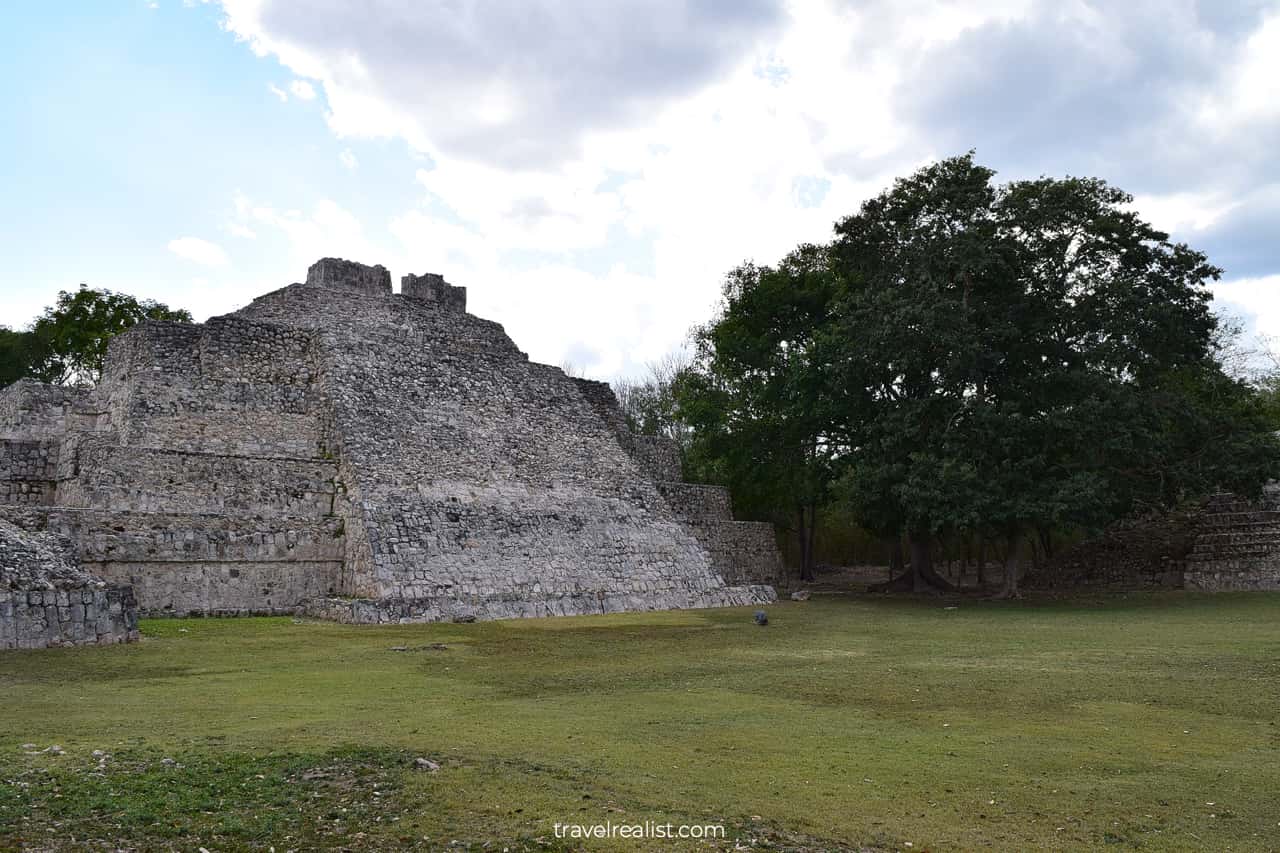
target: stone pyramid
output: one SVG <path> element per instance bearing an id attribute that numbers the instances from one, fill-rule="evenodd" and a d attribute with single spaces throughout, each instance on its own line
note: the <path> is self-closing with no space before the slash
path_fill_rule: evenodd
<path id="1" fill-rule="evenodd" d="M 70 537 L 83 567 L 113 584 L 131 584 L 143 615 L 298 613 L 356 622 L 462 620 L 749 604 L 772 600 L 782 569 L 771 526 L 732 520 L 723 488 L 682 484 L 674 446 L 664 439 L 631 435 L 608 385 L 568 377 L 560 369 L 530 362 L 498 325 L 465 312 L 466 292 L 435 275 L 405 276 L 396 295 L 386 268 L 324 258 L 310 268 L 306 281 L 263 295 L 238 312 L 197 324 L 146 322 L 112 340 L 102 381 L 91 392 L 20 382 L 0 391 L 0 516 L 28 530 L 47 530 Z"/>

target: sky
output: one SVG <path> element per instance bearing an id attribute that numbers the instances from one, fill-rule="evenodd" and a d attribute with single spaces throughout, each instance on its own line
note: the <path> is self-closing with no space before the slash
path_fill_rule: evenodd
<path id="1" fill-rule="evenodd" d="M 22 328 L 63 290 L 82 282 L 189 309 L 198 320 L 235 310 L 260 294 L 303 279 L 311 262 L 330 255 L 389 267 L 393 276 L 434 271 L 468 289 L 469 311 L 501 323 L 530 357 L 604 379 L 633 375 L 685 342 L 690 327 L 711 318 L 725 273 L 745 260 L 772 264 L 798 243 L 830 240 L 834 222 L 921 164 L 970 150 L 1002 180 L 1069 175 L 1099 176 L 1133 194 L 1140 214 L 1225 269 L 1214 302 L 1259 336 L 1280 336 L 1280 0 L 894 0 L 775 2 L 771 0 L 522 0 L 517 4 L 470 0 L 85 0 L 6 5 L 0 53 L 0 325 Z"/>

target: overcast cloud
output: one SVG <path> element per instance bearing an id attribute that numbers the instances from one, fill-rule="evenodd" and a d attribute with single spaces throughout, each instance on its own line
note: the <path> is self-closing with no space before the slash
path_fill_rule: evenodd
<path id="1" fill-rule="evenodd" d="M 690 326 L 709 317 L 725 271 L 748 258 L 771 263 L 799 241 L 829 239 L 832 225 L 865 198 L 927 161 L 972 149 L 1004 178 L 1093 174 L 1129 191 L 1146 218 L 1209 254 L 1227 273 L 1217 291 L 1225 306 L 1268 335 L 1280 330 L 1280 2 L 1164 0 L 869 0 L 865 2 L 531 2 L 518 3 L 303 0 L 226 0 L 188 9 L 163 0 L 154 15 L 214 16 L 183 48 L 216 39 L 263 75 L 244 89 L 219 88 L 219 79 L 250 74 L 243 68 L 205 66 L 187 106 L 196 111 L 253 107 L 254 124 L 223 111 L 202 162 L 220 166 L 208 185 L 163 198 L 166 231 L 144 234 L 156 253 L 191 267 L 188 287 L 135 276 L 127 288 L 207 314 L 231 310 L 251 296 L 299 277 L 320 255 L 340 255 L 406 272 L 436 271 L 469 288 L 473 311 L 504 323 L 520 346 L 542 361 L 571 360 L 600 379 L 637 370 L 681 343 Z M 115 157 L 99 133 L 95 149 Z M 184 168 L 194 185 L 205 169 Z"/>
<path id="2" fill-rule="evenodd" d="M 355 4 L 225 0 L 228 28 L 325 88 L 331 129 L 341 136 L 398 135 L 433 159 L 417 176 L 428 195 L 426 208 L 395 215 L 391 226 L 407 252 L 451 261 L 457 274 L 514 280 L 493 309 L 510 317 L 551 314 L 558 304 L 581 329 L 532 322 L 579 353 L 598 353 L 593 369 L 626 369 L 674 344 L 685 326 L 704 317 L 721 273 L 745 257 L 770 261 L 800 239 L 825 239 L 832 220 L 894 177 L 929 159 L 971 149 L 1005 176 L 1097 174 L 1136 194 L 1141 209 L 1158 224 L 1210 250 L 1233 278 L 1265 279 L 1279 274 L 1280 98 L 1280 16 L 1275 3 L 1059 2 L 678 3 L 531 3 L 501 10 L 501 4 L 457 3 L 428 10 L 423 3 L 385 1 L 357 12 Z M 609 269 L 585 270 L 567 253 L 612 245 L 618 250 Z M 1240 303 L 1270 333 L 1280 332 L 1269 292 Z M 524 269 L 503 269 L 512 250 L 526 251 Z"/>
<path id="3" fill-rule="evenodd" d="M 337 133 L 359 135 L 402 135 L 421 148 L 513 168 L 551 167 L 577 158 L 583 133 L 640 125 L 667 100 L 685 96 L 729 70 L 760 43 L 776 37 L 785 15 L 771 0 L 628 0 L 624 2 L 545 2 L 495 3 L 472 0 L 437 4 L 403 0 L 340 3 L 313 0 L 225 0 L 228 29 L 248 39 L 259 52 L 276 54 L 296 71 L 323 81 L 332 108 L 331 123 Z"/>

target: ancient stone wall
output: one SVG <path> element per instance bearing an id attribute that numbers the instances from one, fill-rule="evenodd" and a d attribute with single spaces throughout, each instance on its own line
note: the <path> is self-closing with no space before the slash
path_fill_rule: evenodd
<path id="1" fill-rule="evenodd" d="M 104 508 L 142 512 L 177 512 L 259 516 L 266 515 L 317 517 L 334 513 L 337 496 L 334 463 L 320 459 L 226 455 L 180 450 L 118 445 L 105 436 L 64 443 L 56 494 L 58 506 Z"/>
<path id="2" fill-rule="evenodd" d="M 1267 487 L 1261 500 L 1249 501 L 1227 493 L 1213 495 L 1200 505 L 1172 512 L 1121 521 L 1102 533 L 1064 551 L 1028 578 L 1028 588 L 1075 588 L 1097 586 L 1116 588 L 1183 588 L 1206 591 L 1280 590 L 1280 485 Z"/>
<path id="3" fill-rule="evenodd" d="M 228 316 L 201 325 L 147 322 L 112 340 L 101 384 L 92 392 L 62 400 L 56 390 L 21 388 L 22 405 L 8 406 L 10 430 L 30 438 L 0 440 L 0 499 L 9 506 L 0 512 L 28 528 L 62 532 L 74 542 L 85 568 L 110 581 L 132 586 L 146 614 L 292 613 L 307 598 L 342 592 L 347 506 L 335 459 L 324 449 L 329 407 L 317 390 L 311 334 Z M 43 508 L 42 512 L 19 512 L 19 506 Z"/>
<path id="4" fill-rule="evenodd" d="M 127 642 L 138 638 L 136 608 L 133 593 L 129 587 L 108 584 L 86 572 L 76 565 L 68 542 L 51 533 L 32 533 L 0 519 L 0 649 L 26 649 L 53 646 Z"/>
<path id="5" fill-rule="evenodd" d="M 729 490 L 721 486 L 684 483 L 678 446 L 667 437 L 638 435 L 631 432 L 616 396 L 607 383 L 577 378 L 578 388 L 601 420 L 617 435 L 619 442 L 643 474 L 653 482 L 676 518 L 694 537 L 708 554 L 713 567 L 729 584 L 768 585 L 785 584 L 786 578 L 773 524 L 738 521 L 733 520 Z"/>
<path id="6" fill-rule="evenodd" d="M 1195 537 L 1196 512 L 1191 511 L 1122 520 L 1100 534 L 1068 547 L 1028 574 L 1023 586 L 1030 589 L 1073 589 L 1095 587 L 1118 589 L 1181 588 L 1186 559 Z"/>
<path id="7" fill-rule="evenodd" d="M 311 335 L 235 317 L 218 317 L 200 325 L 162 322 L 146 322 L 111 341 L 104 378 L 94 395 L 109 412 L 115 435 L 122 445 L 244 456 L 311 458 L 321 452 L 324 439 L 320 410 L 325 404 L 316 395 Z"/>
<path id="8" fill-rule="evenodd" d="M 466 309 L 466 288 L 449 285 L 441 275 L 428 273 L 420 276 L 412 275 L 403 276 L 401 280 L 401 294 L 407 298 L 439 303 L 447 309 L 464 313 Z"/>
<path id="9" fill-rule="evenodd" d="M 57 442 L 47 441 L 12 439 L 0 439 L 0 504 L 33 505 L 44 505 L 53 503 L 59 447 Z"/>
<path id="10" fill-rule="evenodd" d="M 376 297 L 390 295 L 392 291 L 390 272 L 382 265 L 368 266 L 355 262 L 331 258 L 327 258 L 309 267 L 306 283 L 312 287 L 340 290 L 351 290 Z"/>
<path id="11" fill-rule="evenodd" d="M 73 408 L 86 397 L 88 392 L 78 389 L 47 385 L 24 379 L 0 389 L 0 438 L 38 438 L 65 434 L 69 423 L 73 418 Z"/>

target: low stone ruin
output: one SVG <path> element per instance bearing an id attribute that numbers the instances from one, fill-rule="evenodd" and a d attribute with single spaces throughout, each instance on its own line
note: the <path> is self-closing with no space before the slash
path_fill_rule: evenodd
<path id="1" fill-rule="evenodd" d="M 1196 507 L 1119 522 L 1099 535 L 1063 551 L 1027 579 L 1028 588 L 1067 589 L 1098 587 L 1115 589 L 1182 588 L 1204 591 L 1280 591 L 1280 485 L 1267 486 L 1261 500 L 1249 501 L 1229 493 L 1214 494 Z"/>
<path id="2" fill-rule="evenodd" d="M 78 567 L 68 541 L 53 534 L 28 532 L 0 519 L 0 649 L 25 649 L 58 646 L 128 642 L 138 638 L 136 603 L 131 587 L 109 584 Z"/>
<path id="3" fill-rule="evenodd" d="M 1280 591 L 1280 485 L 1272 484 L 1265 488 L 1261 501 L 1247 501 L 1228 493 L 1214 495 L 1206 503 L 1196 522 L 1195 539 L 1185 561 L 1183 584 L 1186 588 L 1207 591 Z"/>
<path id="4" fill-rule="evenodd" d="M 23 529 L 66 535 L 85 569 L 110 582 L 132 586 L 143 615 L 296 614 L 359 622 L 462 620 L 754 604 L 772 600 L 783 568 L 770 525 L 733 521 L 724 489 L 682 483 L 676 447 L 664 439 L 632 435 L 608 386 L 569 378 L 561 369 L 529 361 L 499 325 L 466 312 L 466 291 L 437 275 L 405 276 L 396 295 L 386 268 L 324 258 L 309 269 L 307 280 L 261 296 L 240 311 L 198 324 L 146 321 L 112 340 L 100 384 L 88 392 L 20 382 L 0 391 L 0 516 Z"/>

